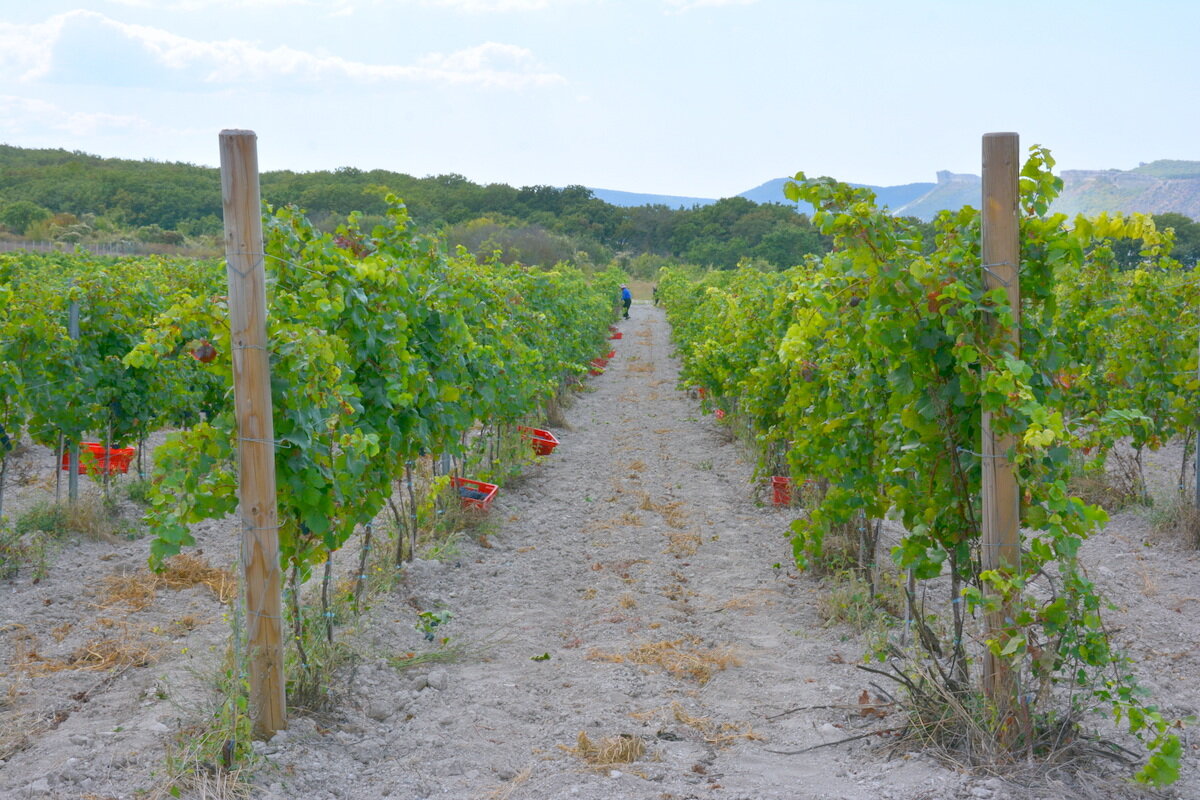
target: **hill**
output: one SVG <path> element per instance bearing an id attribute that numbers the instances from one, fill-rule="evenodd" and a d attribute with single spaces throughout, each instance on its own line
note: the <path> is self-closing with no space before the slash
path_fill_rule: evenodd
<path id="1" fill-rule="evenodd" d="M 705 198 L 639 193 L 588 187 L 595 197 L 612 205 L 622 207 L 655 206 L 664 206 L 675 209 L 681 209 L 712 204 L 716 201 L 711 198 Z"/>
<path id="2" fill-rule="evenodd" d="M 892 186 L 880 186 L 861 184 L 850 184 L 857 187 L 870 189 L 875 193 L 877 205 L 896 210 L 929 192 L 936 185 L 932 183 L 912 183 Z M 738 196 L 760 203 L 773 203 L 788 202 L 784 199 L 783 186 L 791 178 L 780 178 L 769 181 L 742 193 Z"/>
<path id="3" fill-rule="evenodd" d="M 897 215 L 910 216 L 929 221 L 941 210 L 956 209 L 969 205 L 976 207 L 980 206 L 981 190 L 981 178 L 975 175 L 954 173 L 940 170 L 937 174 L 937 183 L 924 193 L 895 209 Z"/>
<path id="4" fill-rule="evenodd" d="M 1128 171 L 1109 170 L 1103 171 L 1090 171 L 1080 170 L 1063 172 L 1064 188 L 1063 193 L 1053 206 L 1053 210 L 1073 215 L 1078 213 L 1091 214 L 1114 210 L 1155 214 L 1175 212 L 1195 219 L 1200 218 L 1200 162 L 1174 161 L 1156 161 Z"/>
<path id="5" fill-rule="evenodd" d="M 299 172 L 280 170 L 261 173 L 262 198 L 271 205 L 298 204 L 318 228 L 331 231 L 353 211 L 360 212 L 363 230 L 385 221 L 387 192 L 402 198 L 415 227 L 442 238 L 447 247 L 463 246 L 476 255 L 547 265 L 563 261 L 604 265 L 618 257 L 635 274 L 650 275 L 666 260 L 730 269 L 745 257 L 782 268 L 797 263 L 808 253 L 825 252 L 829 245 L 806 217 L 781 204 L 758 204 L 740 197 L 712 201 L 651 195 L 637 197 L 638 205 L 618 206 L 583 187 L 481 185 L 455 174 L 419 177 L 391 171 L 342 167 L 331 171 Z M 39 150 L 0 145 L 0 245 L 9 240 L 50 240 L 64 246 L 159 246 L 219 252 L 222 230 L 219 170 L 186 164 L 107 158 L 62 150 Z"/>
<path id="6" fill-rule="evenodd" d="M 1195 219 L 1200 218 L 1200 162 L 1163 160 L 1145 164 L 1131 170 L 1068 170 L 1061 173 L 1064 184 L 1063 191 L 1050 210 L 1073 216 L 1077 214 L 1093 215 L 1106 212 L 1159 214 L 1176 213 Z M 981 178 L 975 175 L 944 172 L 937 173 L 938 182 L 925 194 L 896 209 L 896 213 L 930 220 L 942 209 L 956 209 L 966 205 L 979 206 L 981 191 Z"/>
<path id="7" fill-rule="evenodd" d="M 537 263 L 584 259 L 599 264 L 615 258 L 654 257 L 638 268 L 648 272 L 662 258 L 729 269 L 745 257 L 781 267 L 797 263 L 807 253 L 822 252 L 827 246 L 806 215 L 783 198 L 784 177 L 765 182 L 736 196 L 719 199 L 625 192 L 583 187 L 481 185 L 455 174 L 419 177 L 390 171 L 343 167 L 335 170 L 300 173 L 281 169 L 261 175 L 263 199 L 272 205 L 299 204 L 319 228 L 332 229 L 352 211 L 363 212 L 365 229 L 383 220 L 386 191 L 402 197 L 416 226 L 481 255 L 501 251 L 505 258 Z M 39 150 L 0 145 L 0 239 L 48 239 L 64 244 L 103 245 L 132 242 L 191 248 L 219 248 L 222 227 L 219 172 L 214 168 L 186 164 L 107 158 L 63 150 Z M 1200 217 L 1200 162 L 1161 160 L 1129 170 L 1065 171 L 1065 189 L 1052 210 L 1068 213 L 1135 212 L 1184 216 L 1170 221 L 1183 242 L 1194 238 L 1180 226 Z M 936 182 L 870 187 L 880 204 L 896 214 L 930 220 L 941 210 L 980 205 L 980 177 L 941 171 Z"/>
<path id="8" fill-rule="evenodd" d="M 1153 214 L 1176 213 L 1200 220 L 1200 161 L 1160 160 L 1129 170 L 1068 170 L 1061 173 L 1064 183 L 1063 192 L 1051 210 L 1067 214 L 1131 213 L 1136 212 Z M 880 205 L 891 209 L 895 214 L 929 221 L 941 210 L 960 208 L 965 205 L 980 206 L 981 180 L 978 175 L 938 171 L 936 183 L 914 183 L 892 186 L 852 184 L 872 189 Z M 592 189 L 596 196 L 618 206 L 633 206 L 654 203 L 680 208 L 713 203 L 712 199 L 678 197 L 666 195 L 647 195 Z M 777 178 L 736 195 L 758 203 L 784 203 L 783 186 L 789 178 Z"/>
<path id="9" fill-rule="evenodd" d="M 618 207 L 634 207 L 648 205 L 661 205 L 677 209 L 709 205 L 718 201 L 714 198 L 706 198 L 629 192 L 589 187 L 595 197 Z M 935 183 L 913 183 L 895 186 L 878 186 L 859 184 L 851 184 L 868 188 L 875 192 L 878 204 L 889 208 L 896 209 L 917 199 L 935 187 Z M 734 196 L 760 204 L 790 204 L 784 197 L 783 187 L 790 178 L 776 178 Z"/>

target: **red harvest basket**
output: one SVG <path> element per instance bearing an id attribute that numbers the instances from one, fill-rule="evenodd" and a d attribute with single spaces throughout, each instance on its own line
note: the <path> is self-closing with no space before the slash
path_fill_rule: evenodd
<path id="1" fill-rule="evenodd" d="M 484 511 L 488 510 L 498 490 L 498 485 L 455 476 L 451 478 L 451 484 L 459 495 L 461 506 L 465 508 L 471 508 Z"/>
<path id="2" fill-rule="evenodd" d="M 792 483 L 790 477 L 782 476 L 771 477 L 772 497 L 773 505 L 778 506 L 785 506 L 791 504 L 792 496 Z"/>
<path id="3" fill-rule="evenodd" d="M 91 442 L 81 442 L 81 455 L 78 470 L 78 474 L 87 474 L 90 469 L 106 472 L 110 474 L 126 473 L 136 453 L 136 448 L 105 448 L 101 443 Z M 70 471 L 70 452 L 64 452 L 62 456 L 61 469 L 65 471 Z"/>
<path id="4" fill-rule="evenodd" d="M 589 370 L 589 374 L 596 376 L 601 375 L 604 371 L 608 362 L 608 358 L 595 358 L 590 363 L 591 367 Z"/>
<path id="5" fill-rule="evenodd" d="M 605 358 L 610 359 L 614 358 L 616 354 L 615 355 L 615 350 L 610 350 L 605 356 Z"/>
<path id="6" fill-rule="evenodd" d="M 525 437 L 530 439 L 534 452 L 538 455 L 549 455 L 559 443 L 556 437 L 549 431 L 523 426 L 518 426 L 518 429 Z"/>
<path id="7" fill-rule="evenodd" d="M 619 340 L 623 338 L 623 333 L 620 331 L 613 331 L 608 338 L 611 340 Z"/>

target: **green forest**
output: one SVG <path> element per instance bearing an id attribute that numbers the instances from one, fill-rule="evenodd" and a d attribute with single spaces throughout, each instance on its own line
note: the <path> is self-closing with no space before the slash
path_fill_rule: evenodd
<path id="1" fill-rule="evenodd" d="M 362 212 L 364 228 L 382 221 L 389 191 L 402 199 L 419 229 L 443 236 L 449 249 L 460 246 L 481 257 L 499 253 L 502 261 L 539 264 L 618 265 L 634 276 L 649 277 L 669 263 L 730 270 L 743 261 L 778 270 L 800 263 L 806 255 L 827 253 L 833 242 L 814 228 L 809 217 L 785 202 L 761 204 L 737 196 L 680 210 L 657 204 L 622 208 L 599 199 L 586 187 L 482 185 L 456 174 L 417 177 L 397 172 L 344 167 L 329 171 L 299 172 L 284 170 L 261 174 L 263 200 L 275 207 L 298 205 L 319 228 L 331 229 L 353 211 Z M 220 255 L 222 227 L 219 170 L 190 164 L 108 158 L 58 149 L 32 149 L 0 145 L 0 240 L 34 240 L 86 245 L 115 245 L 131 251 Z M 1180 214 L 1154 215 L 1158 226 L 1176 229 L 1175 256 L 1190 267 L 1200 258 L 1200 224 Z M 1123 243 L 1116 256 L 1124 265 L 1138 262 L 1140 243 Z M 911 220 L 932 247 L 932 226 Z"/>
<path id="2" fill-rule="evenodd" d="M 261 174 L 262 196 L 272 206 L 298 205 L 318 227 L 332 228 L 352 211 L 362 212 L 364 227 L 383 220 L 389 191 L 402 198 L 418 228 L 443 235 L 449 246 L 462 246 L 482 256 L 499 251 L 504 262 L 608 264 L 615 260 L 631 272 L 649 275 L 664 263 L 677 262 L 732 269 L 744 257 L 778 269 L 800 262 L 805 254 L 826 252 L 829 242 L 814 230 L 809 218 L 785 204 L 759 204 L 743 198 L 731 198 L 686 210 L 659 205 L 624 208 L 599 200 L 585 187 L 481 185 L 455 174 L 419 178 L 396 172 L 345 167 L 328 172 L 271 171 Z M 36 150 L 0 145 L 0 223 L 5 237 L 75 243 L 135 243 L 168 252 L 184 250 L 219 252 L 222 226 L 219 170 L 188 164 L 106 158 L 62 150 Z"/>

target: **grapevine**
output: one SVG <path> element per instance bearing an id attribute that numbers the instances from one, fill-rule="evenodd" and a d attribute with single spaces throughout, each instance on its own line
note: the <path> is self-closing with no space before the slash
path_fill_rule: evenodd
<path id="1" fill-rule="evenodd" d="M 669 269 L 659 283 L 684 360 L 684 380 L 707 388 L 721 407 L 738 409 L 760 443 L 764 470 L 784 451 L 794 481 L 813 481 L 824 489 L 791 530 L 795 559 L 802 568 L 822 563 L 825 536 L 841 525 L 864 531 L 858 565 L 869 574 L 875 560 L 873 531 L 886 516 L 900 520 L 906 532 L 890 556 L 914 581 L 944 580 L 951 617 L 945 642 L 939 644 L 912 592 L 907 596 L 930 664 L 952 692 L 970 692 L 972 665 L 987 647 L 1021 676 L 1023 714 L 994 720 L 1005 740 L 1032 746 L 1038 723 L 1052 713 L 1055 687 L 1074 686 L 1109 709 L 1152 754 L 1138 779 L 1162 785 L 1177 775 L 1179 745 L 1163 715 L 1142 701 L 1127 660 L 1112 649 L 1102 622 L 1103 601 L 1077 561 L 1079 543 L 1107 520 L 1103 510 L 1071 496 L 1068 482 L 1080 461 L 1102 459 L 1123 436 L 1136 448 L 1155 447 L 1196 427 L 1195 337 L 1172 341 L 1165 319 L 1195 307 L 1196 280 L 1168 258 L 1170 241 L 1144 216 L 1069 219 L 1045 213 L 1060 187 L 1049 152 L 1036 146 L 1021 174 L 1021 341 L 1017 351 L 1000 332 L 1018 318 L 1002 289 L 986 289 L 981 275 L 979 213 L 971 208 L 942 213 L 934 222 L 934 242 L 923 241 L 917 228 L 876 208 L 870 191 L 800 174 L 786 188 L 789 198 L 814 205 L 813 225 L 835 242 L 832 252 L 774 276 L 745 265 L 736 273 L 696 277 Z M 1016 435 L 1024 552 L 1019 568 L 1008 573 L 981 568 L 981 413 L 991 411 L 996 432 Z M 994 603 L 1012 603 L 1018 610 L 1005 630 L 985 641 L 970 620 Z M 1109 242 L 1140 237 L 1147 245 L 1142 266 L 1128 273 L 1115 272 Z"/>

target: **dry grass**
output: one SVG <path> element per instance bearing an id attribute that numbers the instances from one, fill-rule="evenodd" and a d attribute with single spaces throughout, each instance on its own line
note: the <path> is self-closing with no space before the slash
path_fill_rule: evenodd
<path id="1" fill-rule="evenodd" d="M 171 798 L 183 796 L 203 800 L 249 800 L 254 794 L 254 787 L 243 774 L 241 769 L 226 769 L 209 765 L 197 766 L 192 772 L 185 775 L 177 776 L 172 780 L 163 782 L 148 794 L 149 800 L 167 800 Z"/>
<path id="2" fill-rule="evenodd" d="M 1155 506 L 1151 515 L 1153 530 L 1157 534 L 1181 540 L 1191 547 L 1200 549 L 1200 509 L 1188 498 L 1177 496 L 1172 500 Z"/>
<path id="3" fill-rule="evenodd" d="M 1128 499 L 1115 492 L 1108 476 L 1104 472 L 1079 470 L 1071 476 L 1069 490 L 1073 496 L 1077 496 L 1086 503 L 1094 505 L 1100 505 L 1112 509 L 1123 506 L 1128 504 Z"/>
<path id="4" fill-rule="evenodd" d="M 687 527 L 688 517 L 683 508 L 685 504 L 682 500 L 669 503 L 656 503 L 647 492 L 639 492 L 639 500 L 638 509 L 658 513 L 669 527 L 679 529 Z"/>
<path id="5" fill-rule="evenodd" d="M 195 629 L 206 623 L 207 621 L 194 615 L 186 615 L 178 619 L 173 620 L 171 624 L 185 631 L 190 631 Z"/>
<path id="6" fill-rule="evenodd" d="M 639 472 L 645 470 L 647 465 L 642 460 L 638 459 L 628 464 L 627 469 L 634 472 Z"/>
<path id="7" fill-rule="evenodd" d="M 706 742 L 718 746 L 726 746 L 738 740 L 765 740 L 764 736 L 754 731 L 752 725 L 748 723 L 716 723 L 707 717 L 699 717 L 689 714 L 679 702 L 674 702 L 671 707 L 675 720 L 700 732 Z"/>
<path id="8" fill-rule="evenodd" d="M 687 513 L 682 510 L 684 503 L 681 501 L 671 503 L 659 506 L 658 511 L 668 526 L 672 528 L 681 529 L 686 527 L 688 523 Z"/>
<path id="9" fill-rule="evenodd" d="M 637 647 L 623 654 L 593 650 L 587 654 L 588 659 L 613 663 L 629 663 L 660 668 L 677 678 L 690 680 L 702 685 L 710 681 L 715 674 L 732 666 L 738 666 L 742 663 L 731 647 L 704 648 L 697 637 L 649 643 Z"/>
<path id="10" fill-rule="evenodd" d="M 1118 444 L 1109 451 L 1103 467 L 1087 466 L 1080 464 L 1073 471 L 1069 486 L 1070 493 L 1090 504 L 1100 505 L 1108 511 L 1113 512 L 1133 504 L 1146 503 L 1148 499 L 1142 464 L 1135 451 L 1124 444 Z"/>
<path id="11" fill-rule="evenodd" d="M 66 505 L 66 525 L 69 530 L 76 531 L 90 538 L 112 543 L 117 541 L 115 534 L 119 528 L 111 511 L 106 507 L 102 492 L 94 490 L 82 494 L 75 503 Z"/>
<path id="12" fill-rule="evenodd" d="M 108 607 L 123 603 L 132 611 L 142 610 L 149 607 L 155 598 L 160 576 L 147 571 L 106 576 L 101 582 L 102 592 L 101 607 Z"/>
<path id="13" fill-rule="evenodd" d="M 601 531 L 607 531 L 625 527 L 640 527 L 645 524 L 635 512 L 627 511 L 612 519 L 596 521 L 588 524 L 582 529 L 586 533 L 593 533 Z"/>
<path id="14" fill-rule="evenodd" d="M 745 594 L 734 596 L 720 606 L 721 610 L 749 610 L 761 605 L 769 605 L 774 602 L 767 596 L 772 593 L 760 590 L 756 590 Z"/>
<path id="15" fill-rule="evenodd" d="M 595 766 L 602 766 L 631 763 L 641 758 L 645 753 L 645 744 L 640 738 L 629 734 L 620 734 L 602 739 L 598 742 L 593 742 L 582 730 L 577 737 L 576 747 L 559 746 L 565 751 L 582 759 Z"/>
<path id="16" fill-rule="evenodd" d="M 485 800 L 510 800 L 515 790 L 520 786 L 528 781 L 531 776 L 533 771 L 533 767 L 527 767 L 515 775 L 506 785 L 497 788 L 485 795 Z"/>
<path id="17" fill-rule="evenodd" d="M 102 582 L 103 597 L 101 603 L 105 607 L 123 603 L 133 610 L 143 610 L 151 605 L 159 588 L 178 590 L 200 585 L 206 587 L 222 603 L 227 603 L 236 596 L 236 580 L 229 571 L 211 566 L 206 559 L 184 553 L 169 559 L 164 570 L 158 574 L 147 570 L 131 573 L 108 576 Z"/>
<path id="18" fill-rule="evenodd" d="M 681 583 L 672 583 L 663 590 L 663 594 L 667 599 L 678 602 L 687 603 L 687 598 L 691 596 L 695 596 L 695 593 L 687 589 Z"/>
<path id="19" fill-rule="evenodd" d="M 46 720 L 29 713 L 13 711 L 0 713 L 0 760 L 8 759 L 12 755 L 25 749 L 29 746 L 33 737 L 45 731 L 48 725 Z"/>
<path id="20" fill-rule="evenodd" d="M 39 732 L 46 723 L 33 714 L 18 707 L 20 698 L 23 693 L 21 684 L 27 681 L 27 677 L 15 672 L 6 674 L 7 682 L 4 693 L 0 698 L 0 760 L 6 760 L 11 755 L 25 748 L 33 735 Z"/>
<path id="21" fill-rule="evenodd" d="M 1050 790 L 1050 786 L 1059 787 L 1059 777 L 1069 776 L 1071 784 L 1088 777 L 1100 757 L 1116 758 L 1111 745 L 1084 733 L 1080 726 L 1078 710 L 1047 718 L 1033 719 L 1026 715 L 1008 715 L 1002 725 L 993 704 L 977 692 L 955 692 L 947 688 L 927 664 L 908 665 L 899 681 L 905 690 L 897 702 L 906 717 L 906 725 L 892 745 L 894 752 L 918 748 L 955 770 L 995 775 L 1031 788 L 1040 788 L 1039 797 L 1099 797 L 1080 785 L 1078 794 Z M 1016 748 L 1002 739 L 1015 737 L 1023 743 Z M 1007 737 L 1000 733 L 1001 728 L 1009 731 Z M 1036 758 L 1028 758 L 1027 753 L 1037 753 Z"/>
<path id="22" fill-rule="evenodd" d="M 654 373 L 655 369 L 655 366 L 653 362 L 642 362 L 640 363 L 630 363 L 627 368 L 627 373 L 644 374 Z"/>
<path id="23" fill-rule="evenodd" d="M 672 532 L 668 534 L 669 544 L 665 552 L 678 557 L 688 557 L 694 555 L 698 550 L 702 541 L 700 535 L 695 533 Z"/>
<path id="24" fill-rule="evenodd" d="M 27 650 L 20 655 L 16 668 L 29 675 L 42 675 L 66 670 L 79 671 L 100 671 L 130 667 L 145 667 L 155 662 L 156 656 L 149 645 L 130 636 L 124 636 L 94 640 L 80 647 L 66 657 L 52 658 L 43 657 L 34 649 Z"/>
<path id="25" fill-rule="evenodd" d="M 638 606 L 636 599 L 631 593 L 625 593 L 617 600 L 620 607 L 628 609 Z"/>

